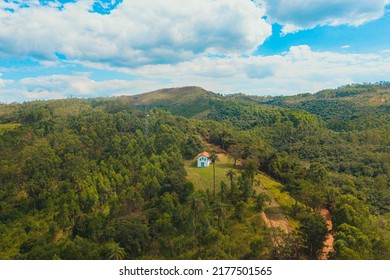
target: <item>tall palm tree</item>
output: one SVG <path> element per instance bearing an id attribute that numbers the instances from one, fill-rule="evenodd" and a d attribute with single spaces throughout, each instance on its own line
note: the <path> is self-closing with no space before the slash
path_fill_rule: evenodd
<path id="1" fill-rule="evenodd" d="M 194 218 L 195 232 L 194 230 L 195 236 L 196 244 L 198 244 L 198 240 L 197 227 L 199 218 L 199 214 L 201 210 L 202 210 L 204 206 L 203 197 L 198 193 L 193 193 L 193 194 L 189 196 L 188 203 L 189 201 L 190 206 L 194 213 Z"/>
<path id="2" fill-rule="evenodd" d="M 218 155 L 214 152 L 212 152 L 211 155 L 210 160 L 211 158 L 211 163 L 213 166 L 213 193 L 215 199 L 216 193 L 216 185 L 215 168 L 215 164 L 218 159 Z"/>
<path id="3" fill-rule="evenodd" d="M 124 249 L 122 247 L 121 248 L 119 243 L 114 243 L 110 244 L 110 251 L 108 257 L 108 259 L 113 260 L 123 260 L 126 254 Z"/>
<path id="4" fill-rule="evenodd" d="M 226 173 L 225 175 L 230 179 L 231 195 L 232 197 L 233 193 L 233 182 L 234 176 L 235 174 L 233 169 L 229 169 Z"/>
<path id="5" fill-rule="evenodd" d="M 212 206 L 212 210 L 217 216 L 218 231 L 219 230 L 221 229 L 220 223 L 221 225 L 221 219 L 224 215 L 225 217 L 227 205 L 224 203 L 218 200 L 214 202 Z"/>

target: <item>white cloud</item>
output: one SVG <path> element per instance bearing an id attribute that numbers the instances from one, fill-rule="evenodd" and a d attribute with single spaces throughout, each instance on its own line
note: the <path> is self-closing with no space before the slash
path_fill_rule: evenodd
<path id="1" fill-rule="evenodd" d="M 220 58 L 201 58 L 175 65 L 151 65 L 132 70 L 132 74 L 141 76 L 145 78 L 158 80 L 170 76 L 170 86 L 198 85 L 212 91 L 226 93 L 243 92 L 251 94 L 293 94 L 301 92 L 315 92 L 325 88 L 331 88 L 354 82 L 375 82 L 381 80 L 387 80 L 390 74 L 389 68 L 390 58 L 389 54 L 345 54 L 333 52 L 313 52 L 309 46 L 292 46 L 289 51 L 282 55 Z M 160 87 L 167 87 L 162 83 Z M 145 88 L 145 91 L 153 89 Z"/>
<path id="2" fill-rule="evenodd" d="M 306 0 L 258 0 L 257 2 L 263 3 L 266 8 L 267 14 L 273 22 L 277 22 L 285 27 L 281 30 L 284 34 L 291 33 L 304 29 L 310 29 L 319 26 L 329 25 L 333 26 L 342 25 L 346 25 L 357 26 L 379 18 L 383 16 L 385 11 L 385 7 L 390 1 L 386 0 L 318 0 L 314 1 Z"/>
<path id="3" fill-rule="evenodd" d="M 236 54 L 251 53 L 271 35 L 271 27 L 262 17 L 265 11 L 260 7 L 256 7 L 251 1 L 233 0 L 218 1 L 208 0 L 187 0 L 185 4 L 181 1 L 158 0 L 124 1 L 107 15 L 89 12 L 94 1 L 89 0 L 66 3 L 62 9 L 56 8 L 54 4 L 43 6 L 34 1 L 24 1 L 30 4 L 30 8 L 20 8 L 17 4 L 2 2 L 0 8 L 0 57 L 8 58 L 17 57 L 32 57 L 43 60 L 56 60 L 56 54 L 66 55 L 67 59 L 95 62 L 101 62 L 116 66 L 136 67 L 140 65 L 178 62 L 191 59 L 203 53 Z M 12 8 L 13 12 L 3 9 L 7 7 Z"/>
<path id="4" fill-rule="evenodd" d="M 229 93 L 243 92 L 248 94 L 267 95 L 294 94 L 302 92 L 316 92 L 325 88 L 332 88 L 351 83 L 374 82 L 382 80 L 387 80 L 390 75 L 390 57 L 390 53 L 372 54 L 358 54 L 327 52 L 315 52 L 307 45 L 291 47 L 289 51 L 281 55 L 239 57 L 235 56 L 220 58 L 200 57 L 190 61 L 183 62 L 173 65 L 148 65 L 134 69 L 118 68 L 111 68 L 110 70 L 121 71 L 139 78 L 135 80 L 121 80 L 117 79 L 102 81 L 93 80 L 90 74 L 82 73 L 75 73 L 71 75 L 54 75 L 26 78 L 6 87 L 6 91 L 2 90 L 2 95 L 8 94 L 4 100 L 15 101 L 15 96 L 23 96 L 22 100 L 64 98 L 69 96 L 82 97 L 111 96 L 141 93 L 162 88 L 194 85 L 203 87 L 214 92 Z"/>
<path id="5" fill-rule="evenodd" d="M 13 81 L 12 80 L 4 79 L 1 78 L 3 74 L 1 72 L 0 74 L 0 88 L 7 86 L 5 85 L 9 85 L 13 84 Z"/>
<path id="6" fill-rule="evenodd" d="M 69 96 L 90 97 L 140 93 L 166 87 L 197 85 L 213 91 L 225 93 L 244 92 L 250 94 L 291 94 L 308 91 L 312 92 L 353 82 L 373 82 L 389 79 L 390 53 L 385 50 L 378 54 L 358 54 L 344 53 L 347 45 L 340 47 L 340 52 L 315 52 L 308 46 L 294 46 L 281 55 L 265 56 L 252 56 L 253 51 L 271 35 L 271 22 L 277 22 L 283 25 L 283 33 L 291 33 L 321 25 L 359 25 L 382 16 L 385 3 L 390 4 L 389 0 L 252 0 L 188 0 L 184 1 L 160 0 L 124 1 L 106 15 L 89 12 L 95 0 L 85 0 L 67 3 L 60 10 L 57 2 L 48 2 L 49 6 L 42 6 L 38 0 L 18 1 L 28 3 L 30 8 L 21 8 L 17 1 L 0 1 L 0 59 L 27 59 L 38 62 L 39 66 L 10 66 L 16 69 L 0 69 L 8 78 L 13 77 L 12 71 L 26 72 L 35 71 L 34 76 L 14 81 L 0 78 L 0 101 L 7 102 L 35 99 L 63 98 Z M 99 82 L 87 73 L 68 73 L 86 69 L 92 73 L 97 69 L 109 73 L 106 77 L 115 77 L 115 73 L 120 72 L 123 79 L 127 73 L 133 80 L 113 79 Z M 44 73 L 61 73 L 65 74 L 35 76 L 40 69 Z M 267 20 L 261 18 L 265 15 L 269 16 Z"/>
<path id="7" fill-rule="evenodd" d="M 127 94 L 132 94 L 140 92 L 140 86 L 156 87 L 160 85 L 153 81 L 142 80 L 138 81 L 130 81 L 114 79 L 115 80 L 101 81 L 96 81 L 90 78 L 88 73 L 76 73 L 72 75 L 56 75 L 42 76 L 31 78 L 25 78 L 19 81 L 16 88 L 12 91 L 21 93 L 26 99 L 53 99 L 64 98 L 72 96 L 77 97 L 90 97 L 109 96 Z"/>

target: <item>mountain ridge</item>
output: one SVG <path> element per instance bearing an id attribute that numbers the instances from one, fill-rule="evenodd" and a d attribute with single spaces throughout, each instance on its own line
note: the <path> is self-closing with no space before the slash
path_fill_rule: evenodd
<path id="1" fill-rule="evenodd" d="M 362 128 L 362 123 L 376 123 L 375 126 L 379 126 L 385 118 L 387 123 L 386 115 L 390 114 L 390 83 L 384 82 L 372 84 L 355 84 L 343 86 L 335 89 L 325 89 L 313 94 L 309 93 L 299 94 L 291 96 L 262 96 L 246 95 L 241 93 L 226 95 L 219 94 L 208 91 L 200 87 L 182 87 L 162 89 L 124 98 L 129 102 L 136 106 L 141 106 L 145 108 L 150 108 L 155 107 L 170 111 L 173 115 L 179 115 L 192 118 L 215 119 L 219 120 L 218 115 L 226 113 L 219 110 L 223 108 L 231 111 L 229 114 L 233 114 L 236 106 L 243 108 L 256 107 L 260 110 L 270 107 L 304 111 L 329 122 L 329 128 L 340 131 Z M 341 121 L 348 121 L 348 125 L 344 125 Z M 351 116 L 355 121 L 349 122 Z M 245 111 L 239 110 L 241 113 Z M 337 125 L 333 124 L 337 121 Z"/>

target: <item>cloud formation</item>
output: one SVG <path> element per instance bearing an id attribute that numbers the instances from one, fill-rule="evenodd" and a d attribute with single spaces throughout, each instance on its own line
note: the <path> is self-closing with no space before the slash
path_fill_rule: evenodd
<path id="1" fill-rule="evenodd" d="M 242 92 L 249 94 L 266 95 L 294 94 L 302 92 L 315 92 L 325 88 L 332 88 L 350 83 L 375 82 L 388 79 L 390 72 L 388 66 L 390 62 L 390 54 L 354 54 L 330 52 L 315 52 L 308 45 L 293 46 L 284 55 L 238 57 L 222 58 L 200 57 L 191 61 L 182 62 L 174 65 L 147 65 L 134 69 L 124 69 L 122 70 L 139 78 L 135 80 L 122 80 L 116 79 L 101 81 L 94 80 L 90 75 L 77 73 L 70 75 L 50 75 L 24 79 L 17 81 L 10 87 L 5 86 L 2 91 L 3 99 L 13 102 L 12 96 L 22 95 L 25 99 L 40 99 L 63 98 L 71 96 L 83 97 L 121 95 L 141 93 L 161 88 L 195 85 L 203 87 L 208 90 L 227 94 L 231 93 Z"/>
<path id="2" fill-rule="evenodd" d="M 190 84 L 202 86 L 210 90 L 225 93 L 243 92 L 253 94 L 293 94 L 306 91 L 315 92 L 322 89 L 357 82 L 374 82 L 388 79 L 390 72 L 389 68 L 390 58 L 388 54 L 347 54 L 332 52 L 314 52 L 308 45 L 292 46 L 289 51 L 282 55 L 221 58 L 201 58 L 190 62 L 186 62 L 175 65 L 165 65 L 145 66 L 132 72 L 145 78 L 153 78 L 172 77 L 173 84 L 186 85 Z"/>
<path id="3" fill-rule="evenodd" d="M 390 52 L 354 54 L 353 41 L 340 42 L 336 47 L 342 53 L 313 51 L 308 45 L 293 46 L 285 53 L 266 56 L 255 55 L 255 51 L 271 34 L 271 24 L 276 22 L 282 25 L 284 34 L 323 25 L 360 25 L 382 16 L 386 5 L 390 0 L 217 0 L 188 0 L 184 1 L 160 0 L 126 1 L 116 0 L 16 0 L 12 1 L 0 1 L 0 72 L 0 103 L 36 99 L 63 98 L 71 96 L 90 97 L 142 93 L 160 88 L 196 85 L 215 92 L 228 93 L 242 92 L 250 94 L 291 94 L 308 91 L 314 92 L 324 88 L 335 87 L 354 82 L 373 82 L 389 79 Z"/>
<path id="4" fill-rule="evenodd" d="M 140 83 L 144 87 L 149 87 L 158 86 L 157 82 L 149 81 L 131 81 L 114 79 L 105 81 L 96 81 L 89 76 L 91 75 L 84 73 L 76 73 L 72 75 L 54 75 L 42 76 L 31 78 L 24 78 L 18 82 L 19 89 L 17 90 L 28 99 L 54 99 L 70 97 L 94 97 L 118 95 L 131 94 L 140 90 Z"/>
<path id="5" fill-rule="evenodd" d="M 384 15 L 386 5 L 390 3 L 390 0 L 318 0 L 314 1 L 306 0 L 258 0 L 255 2 L 264 4 L 268 15 L 272 21 L 283 25 L 283 34 L 292 33 L 304 29 L 310 29 L 319 26 L 331 25 L 329 26 L 345 25 L 358 26 L 381 17 Z"/>
<path id="6" fill-rule="evenodd" d="M 0 5 L 0 57 L 6 58 L 21 57 L 33 57 L 40 60 L 55 60 L 59 58 L 97 62 L 102 62 L 115 66 L 135 67 L 150 64 L 176 63 L 193 58 L 200 54 L 213 53 L 228 55 L 250 54 L 271 35 L 271 27 L 262 17 L 264 13 L 263 9 L 254 5 L 252 1 L 232 0 L 224 1 L 202 0 L 187 0 L 185 4 L 180 1 L 159 0 L 125 1 L 119 3 L 107 14 L 91 12 L 96 1 L 89 0 L 72 2 L 66 1 L 46 1 L 44 6 L 40 1 L 23 1 L 28 7 L 23 6 L 19 3 L 2 1 Z"/>

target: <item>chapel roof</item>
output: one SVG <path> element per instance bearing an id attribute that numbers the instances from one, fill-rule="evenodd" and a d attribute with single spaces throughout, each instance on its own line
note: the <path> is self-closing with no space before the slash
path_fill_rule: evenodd
<path id="1" fill-rule="evenodd" d="M 199 156 L 204 156 L 208 158 L 212 157 L 211 156 L 210 153 L 209 153 L 205 151 L 203 151 L 203 152 L 198 154 L 196 157 L 197 158 L 201 157 Z"/>

